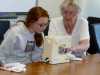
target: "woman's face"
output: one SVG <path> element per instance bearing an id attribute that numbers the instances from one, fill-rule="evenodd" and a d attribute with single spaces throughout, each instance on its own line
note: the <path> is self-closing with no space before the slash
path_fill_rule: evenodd
<path id="1" fill-rule="evenodd" d="M 69 21 L 76 17 L 78 13 L 74 6 L 68 5 L 70 6 L 64 6 L 66 7 L 62 8 L 62 16 L 63 16 L 65 20 Z"/>
<path id="2" fill-rule="evenodd" d="M 38 19 L 39 20 L 31 24 L 30 28 L 31 32 L 35 32 L 39 33 L 44 31 L 48 24 L 48 17 L 41 17 Z"/>

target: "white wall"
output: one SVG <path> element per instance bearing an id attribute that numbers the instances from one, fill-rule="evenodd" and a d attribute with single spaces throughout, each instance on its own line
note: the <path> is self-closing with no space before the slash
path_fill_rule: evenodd
<path id="1" fill-rule="evenodd" d="M 81 9 L 81 13 L 83 17 L 84 15 L 86 10 L 87 0 L 79 0 L 79 5 Z"/>
<path id="2" fill-rule="evenodd" d="M 60 16 L 60 4 L 64 1 L 62 0 L 38 0 L 38 5 L 43 7 L 47 10 L 48 10 L 49 13 L 51 17 L 56 17 Z M 85 11 L 84 13 L 86 6 L 85 8 L 86 4 L 86 1 L 88 0 L 76 0 L 80 7 L 81 7 L 82 11 L 82 15 L 84 15 Z"/>
<path id="3" fill-rule="evenodd" d="M 36 5 L 36 0 L 0 0 L 0 12 L 27 12 L 31 7 Z"/>
<path id="4" fill-rule="evenodd" d="M 77 0 L 79 4 L 80 8 L 81 6 L 82 11 L 82 15 L 85 17 L 91 16 L 100 17 L 100 0 Z M 47 11 L 48 9 L 48 11 L 50 15 L 50 17 L 56 17 L 60 16 L 60 4 L 61 4 L 63 0 L 38 0 L 38 5 L 44 7 Z"/>
<path id="5" fill-rule="evenodd" d="M 56 17 L 60 16 L 60 5 L 63 0 L 38 0 L 38 5 L 43 7 L 47 10 L 48 10 L 49 13 L 51 17 Z"/>
<path id="6" fill-rule="evenodd" d="M 83 16 L 84 15 L 86 17 L 90 16 L 99 17 L 100 17 L 100 0 L 87 0 L 85 6 L 84 4 L 85 7 Z"/>

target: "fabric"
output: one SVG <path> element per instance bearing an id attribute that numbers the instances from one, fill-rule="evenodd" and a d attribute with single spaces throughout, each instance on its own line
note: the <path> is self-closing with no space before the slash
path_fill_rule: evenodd
<path id="1" fill-rule="evenodd" d="M 30 63 L 35 60 L 33 60 L 33 59 L 37 60 L 41 58 L 39 56 L 41 55 L 36 56 L 38 55 L 33 53 L 36 52 L 37 52 L 41 54 L 42 49 L 39 48 L 35 45 L 34 36 L 35 33 L 32 33 L 28 31 L 28 30 L 23 23 L 21 24 L 20 22 L 20 24 L 13 27 L 6 32 L 4 41 L 2 43 L 0 47 L 0 61 L 2 61 L 4 63 L 10 63 L 19 62 L 27 64 L 25 63 Z M 28 49 L 27 47 L 28 45 Z"/>
<path id="2" fill-rule="evenodd" d="M 0 68 L 2 70 L 4 70 L 14 72 L 25 72 L 26 70 L 26 65 L 24 64 L 22 64 L 18 62 L 14 63 L 3 64 L 5 65 L 1 67 Z"/>

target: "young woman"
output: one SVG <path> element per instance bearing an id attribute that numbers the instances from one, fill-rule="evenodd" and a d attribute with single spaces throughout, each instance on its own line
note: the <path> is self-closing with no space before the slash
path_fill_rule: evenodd
<path id="1" fill-rule="evenodd" d="M 28 63 L 41 61 L 41 57 L 42 49 L 41 47 L 43 42 L 43 38 L 42 33 L 44 31 L 48 24 L 49 18 L 48 12 L 44 9 L 41 7 L 34 7 L 30 9 L 27 15 L 25 22 L 19 23 L 18 24 L 20 25 L 17 25 L 8 30 L 6 34 L 5 33 L 5 37 L 4 40 L 0 46 L 0 62 L 4 64 L 9 63 L 13 63 L 18 62 L 26 64 Z"/>

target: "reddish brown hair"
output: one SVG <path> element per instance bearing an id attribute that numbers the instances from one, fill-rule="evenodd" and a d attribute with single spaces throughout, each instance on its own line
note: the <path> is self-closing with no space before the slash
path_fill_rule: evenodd
<path id="1" fill-rule="evenodd" d="M 37 21 L 39 21 L 37 20 L 41 17 L 48 17 L 49 20 L 49 16 L 47 11 L 41 7 L 36 7 L 38 6 L 31 8 L 28 13 L 26 19 L 25 23 L 26 27 L 29 27 L 31 23 L 33 23 Z M 35 39 L 36 44 L 38 47 L 42 45 L 43 41 L 43 37 L 41 33 L 35 33 L 34 37 Z"/>
<path id="2" fill-rule="evenodd" d="M 44 9 L 41 7 L 34 7 L 30 9 L 28 13 L 26 19 L 25 24 L 28 28 L 30 25 L 30 23 L 34 23 L 35 22 L 41 17 L 48 17 L 49 18 L 48 12 Z"/>

